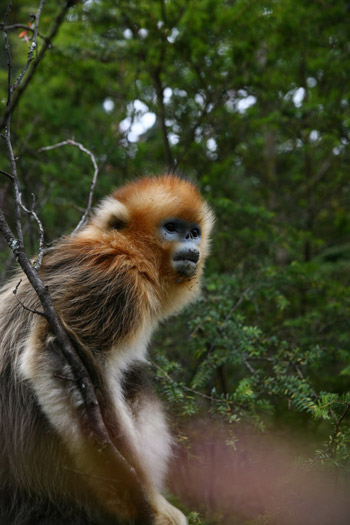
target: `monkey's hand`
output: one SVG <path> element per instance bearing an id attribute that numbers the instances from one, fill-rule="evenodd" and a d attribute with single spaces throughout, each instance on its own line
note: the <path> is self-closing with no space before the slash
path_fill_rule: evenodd
<path id="1" fill-rule="evenodd" d="M 152 525 L 188 525 L 187 519 L 182 512 L 172 505 L 161 495 L 157 494 L 155 498 L 153 498 L 152 506 L 154 510 L 154 520 Z"/>

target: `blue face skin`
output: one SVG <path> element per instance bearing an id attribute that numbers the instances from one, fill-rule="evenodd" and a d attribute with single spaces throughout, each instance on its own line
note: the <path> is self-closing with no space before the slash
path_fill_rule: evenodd
<path id="1" fill-rule="evenodd" d="M 201 240 L 201 229 L 199 225 L 182 219 L 174 218 L 169 218 L 162 222 L 159 229 L 161 238 L 168 242 L 174 243 L 175 248 L 172 255 L 172 259 L 171 263 L 175 271 L 180 275 L 186 277 L 192 277 L 196 274 L 198 261 L 200 257 L 200 253 L 199 249 Z"/>

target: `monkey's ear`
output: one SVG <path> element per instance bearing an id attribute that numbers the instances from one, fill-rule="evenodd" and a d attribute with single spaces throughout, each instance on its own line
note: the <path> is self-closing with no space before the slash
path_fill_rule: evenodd
<path id="1" fill-rule="evenodd" d="M 108 197 L 101 201 L 95 211 L 95 215 L 92 220 L 95 225 L 105 231 L 112 229 L 120 230 L 124 228 L 129 224 L 130 220 L 130 215 L 128 210 L 124 204 L 117 200 L 111 197 Z"/>
<path id="2" fill-rule="evenodd" d="M 112 216 L 110 220 L 108 223 L 108 227 L 110 228 L 118 231 L 123 229 L 127 226 L 127 222 L 123 219 L 119 217 L 115 216 L 113 218 Z"/>

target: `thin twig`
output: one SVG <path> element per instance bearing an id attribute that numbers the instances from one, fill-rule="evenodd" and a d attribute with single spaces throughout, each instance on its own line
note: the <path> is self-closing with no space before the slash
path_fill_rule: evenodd
<path id="1" fill-rule="evenodd" d="M 44 57 L 47 50 L 51 45 L 52 41 L 59 29 L 71 4 L 71 0 L 66 0 L 66 1 L 61 10 L 58 14 L 55 20 L 51 30 L 44 42 L 36 58 L 32 63 L 26 76 L 16 90 L 16 92 L 11 102 L 6 108 L 5 112 L 0 122 L 0 130 L 3 129 L 9 116 L 17 106 L 23 94 L 27 88 L 39 64 Z M 4 25 L 9 11 L 12 5 L 12 1 L 11 0 L 2 25 L 4 33 L 6 33 L 5 25 Z"/>
<path id="2" fill-rule="evenodd" d="M 204 393 L 192 388 L 185 385 L 181 384 L 181 388 L 186 391 L 193 394 L 198 397 L 205 399 L 213 403 L 219 403 L 224 401 L 226 403 L 230 406 L 233 411 L 235 407 L 240 407 L 243 406 L 231 400 L 227 399 L 219 398 L 205 394 Z M 176 385 L 177 383 L 169 374 L 156 363 L 153 360 L 149 363 L 160 372 L 164 376 L 166 380 L 172 384 Z"/>
<path id="3" fill-rule="evenodd" d="M 350 403 L 347 403 L 343 412 L 338 420 L 337 420 L 335 415 L 333 411 L 329 410 L 332 412 L 333 420 L 335 421 L 335 425 L 334 432 L 332 433 L 328 447 L 328 452 L 334 456 L 335 454 L 335 450 L 337 438 L 340 430 L 340 427 L 344 419 L 347 415 L 350 409 Z"/>
<path id="4" fill-rule="evenodd" d="M 90 214 L 92 205 L 93 195 L 96 184 L 99 171 L 97 163 L 95 157 L 91 151 L 86 148 L 80 143 L 72 139 L 67 140 L 50 146 L 43 147 L 38 150 L 40 152 L 52 150 L 66 145 L 72 145 L 77 147 L 89 156 L 93 164 L 94 168 L 94 172 L 92 180 L 88 197 L 88 201 L 87 206 L 78 224 L 72 233 L 74 233 L 80 229 L 86 222 L 89 214 Z"/>
<path id="5" fill-rule="evenodd" d="M 0 173 L 4 174 L 6 176 L 12 180 L 13 182 L 13 176 L 4 170 L 0 169 Z"/>
<path id="6" fill-rule="evenodd" d="M 38 30 L 39 22 L 43 6 L 46 0 L 41 0 L 37 13 L 33 15 L 35 19 L 33 35 L 32 42 L 29 51 L 26 63 L 22 70 L 18 76 L 12 87 L 13 93 L 17 88 L 21 82 L 29 67 L 34 57 L 34 53 L 37 48 L 37 44 Z"/>
<path id="7" fill-rule="evenodd" d="M 44 229 L 42 223 L 34 209 L 35 207 L 35 196 L 32 192 L 32 198 L 33 200 L 32 207 L 30 210 L 23 205 L 22 197 L 21 192 L 19 195 L 21 208 L 28 214 L 32 216 L 36 222 L 38 226 L 39 230 L 39 247 L 37 259 L 34 265 L 35 270 L 39 270 L 42 264 L 44 253 Z"/>
<path id="8" fill-rule="evenodd" d="M 13 149 L 11 140 L 10 121 L 10 114 L 7 121 L 6 132 L 6 143 L 8 150 L 11 165 L 11 169 L 13 178 L 13 186 L 15 197 L 15 208 L 16 228 L 17 236 L 19 241 L 23 246 L 23 233 L 21 221 L 21 213 L 20 198 L 19 183 L 17 171 L 16 161 Z"/>
<path id="9" fill-rule="evenodd" d="M 33 309 L 29 307 L 28 307 L 18 298 L 17 293 L 19 287 L 22 282 L 22 279 L 20 279 L 15 288 L 13 291 L 13 295 L 14 294 L 17 301 L 25 310 L 30 312 L 31 313 L 39 315 L 47 319 L 45 312 L 37 310 L 38 309 Z"/>
<path id="10" fill-rule="evenodd" d="M 226 317 L 225 316 L 225 321 L 227 321 L 230 317 L 239 307 L 243 301 L 244 300 L 246 299 L 248 294 L 254 289 L 255 285 L 251 284 L 253 285 L 248 286 L 241 294 L 239 298 L 233 306 Z"/>
<path id="11" fill-rule="evenodd" d="M 246 367 L 249 371 L 250 373 L 255 374 L 256 372 L 255 368 L 249 363 L 248 359 L 244 358 L 243 357 L 243 362 Z"/>
<path id="12" fill-rule="evenodd" d="M 5 30 L 8 31 L 19 29 L 23 29 L 31 32 L 34 33 L 34 28 L 30 26 L 24 24 L 18 23 L 10 25 L 4 27 Z M 37 33 L 38 37 L 39 37 L 44 40 L 47 40 L 47 38 L 38 31 Z"/>
<path id="13" fill-rule="evenodd" d="M 342 423 L 344 419 L 348 413 L 350 409 L 350 403 L 347 403 L 343 412 L 338 421 L 336 429 L 336 435 L 339 432 L 340 426 Z"/>
<path id="14" fill-rule="evenodd" d="M 15 208 L 16 230 L 18 240 L 21 246 L 23 246 L 23 233 L 21 223 L 21 211 L 19 190 L 19 186 L 15 156 L 13 151 L 11 139 L 11 112 L 9 112 L 5 120 L 5 131 L 4 136 L 9 155 L 10 162 L 11 166 L 13 187 L 15 196 Z M 8 93 L 6 105 L 7 110 L 11 107 L 14 90 L 12 83 L 12 63 L 10 47 L 6 31 L 4 28 L 3 33 L 5 49 L 7 58 L 8 70 L 8 84 L 7 89 Z M 7 9 L 4 20 L 5 21 L 12 6 L 12 0 L 10 0 Z"/>
<path id="15" fill-rule="evenodd" d="M 10 50 L 8 39 L 7 32 L 4 27 L 4 25 L 6 21 L 10 11 L 12 7 L 12 0 L 9 0 L 2 24 L 4 42 L 6 55 L 7 56 L 8 76 L 8 92 L 6 108 L 8 109 L 11 99 L 11 80 L 12 68 Z M 6 121 L 6 119 L 4 119 L 4 124 Z"/>

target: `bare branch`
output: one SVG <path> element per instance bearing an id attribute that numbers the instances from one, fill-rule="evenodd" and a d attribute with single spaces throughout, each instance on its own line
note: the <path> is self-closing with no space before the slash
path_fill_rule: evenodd
<path id="1" fill-rule="evenodd" d="M 15 196 L 15 208 L 16 230 L 17 236 L 20 243 L 23 247 L 23 232 L 21 222 L 21 211 L 20 200 L 19 183 L 18 179 L 16 161 L 13 149 L 11 140 L 10 121 L 10 115 L 8 116 L 5 132 L 5 137 L 6 145 L 8 150 L 11 167 L 13 187 Z"/>
<path id="2" fill-rule="evenodd" d="M 44 254 L 44 229 L 42 224 L 35 210 L 35 203 L 36 201 L 35 196 L 32 192 L 32 197 L 33 201 L 31 210 L 27 209 L 23 203 L 22 196 L 20 192 L 19 196 L 20 200 L 20 205 L 23 211 L 32 216 L 36 222 L 38 226 L 39 230 L 39 249 L 36 264 L 35 262 L 34 267 L 37 271 L 41 267 Z"/>
<path id="3" fill-rule="evenodd" d="M 3 36 L 6 55 L 7 59 L 8 73 L 8 92 L 6 108 L 7 109 L 9 108 L 11 101 L 11 84 L 12 64 L 9 43 L 7 33 L 5 29 L 3 29 Z M 10 10 L 12 6 L 12 1 L 10 1 L 7 7 L 6 13 L 5 14 L 4 21 L 6 20 Z M 6 122 L 6 118 L 4 122 L 5 124 Z"/>
<path id="4" fill-rule="evenodd" d="M 249 359 L 243 358 L 243 362 L 247 369 L 248 369 L 250 373 L 255 374 L 256 372 L 256 371 L 251 365 L 248 360 Z"/>
<path id="5" fill-rule="evenodd" d="M 1 169 L 0 168 L 0 173 L 4 174 L 6 176 L 12 180 L 13 182 L 13 176 L 7 172 Z"/>
<path id="6" fill-rule="evenodd" d="M 10 251 L 8 258 L 3 267 L 3 269 L 0 275 L 0 286 L 4 283 L 10 270 L 13 265 L 13 264 L 15 257 L 13 251 Z M 25 234 L 29 226 L 28 223 L 25 223 L 23 229 L 23 233 Z M 1 229 L 0 227 L 0 231 L 1 233 Z M 1 210 L 1 205 L 0 208 Z"/>
<path id="7" fill-rule="evenodd" d="M 19 243 L 18 241 L 13 234 L 7 222 L 2 210 L 0 209 L 0 230 L 4 236 L 10 248 L 16 257 L 17 257 L 18 247 L 19 249 Z"/>
<path id="8" fill-rule="evenodd" d="M 11 140 L 10 121 L 10 115 L 8 116 L 5 134 L 5 139 L 11 165 L 13 187 L 15 196 L 15 208 L 16 230 L 17 236 L 20 243 L 23 247 L 23 233 L 21 221 L 21 209 L 20 200 L 19 183 L 18 179 L 16 161 L 13 149 Z"/>
<path id="9" fill-rule="evenodd" d="M 42 9 L 44 4 L 46 0 L 41 0 L 37 13 L 33 15 L 35 19 L 33 35 L 32 42 L 29 51 L 26 63 L 16 80 L 12 87 L 12 92 L 14 92 L 17 88 L 21 82 L 29 67 L 34 57 L 34 53 L 37 48 L 38 27 Z"/>
<path id="10" fill-rule="evenodd" d="M 6 110 L 3 116 L 0 120 L 0 130 L 5 128 L 8 117 L 17 106 L 23 94 L 27 88 L 39 64 L 45 55 L 46 52 L 64 20 L 66 13 L 71 5 L 71 0 L 66 0 L 62 8 L 55 19 L 51 30 L 44 42 L 35 60 L 32 62 L 27 74 L 16 90 L 15 96 L 12 98 L 11 103 L 7 105 Z M 12 0 L 10 0 L 2 25 L 4 34 L 7 39 L 7 34 L 5 24 L 9 10 L 11 9 L 12 4 Z"/>
<path id="11" fill-rule="evenodd" d="M 22 279 L 20 279 L 15 288 L 13 291 L 13 295 L 14 294 L 17 301 L 25 310 L 30 312 L 31 313 L 39 315 L 45 318 L 46 319 L 47 317 L 45 313 L 45 312 L 34 309 L 32 309 L 28 307 L 18 298 L 17 293 L 19 287 L 22 282 Z"/>
<path id="12" fill-rule="evenodd" d="M 11 166 L 13 187 L 15 196 L 15 208 L 16 230 L 19 243 L 23 248 L 23 234 L 21 222 L 21 211 L 19 187 L 17 172 L 16 162 L 12 146 L 11 137 L 11 121 L 10 123 L 11 112 L 9 111 L 4 123 L 5 123 L 5 130 L 4 137 L 8 151 Z M 11 53 L 6 29 L 3 27 L 3 35 L 8 67 L 8 94 L 7 98 L 6 109 L 10 110 L 12 102 L 13 94 L 18 85 L 12 85 L 12 64 Z M 8 14 L 12 7 L 12 0 L 10 0 L 8 4 L 3 24 L 6 21 Z M 29 56 L 27 60 L 32 60 Z"/>
<path id="13" fill-rule="evenodd" d="M 239 308 L 242 302 L 248 298 L 250 292 L 254 289 L 255 285 L 250 285 L 244 290 L 243 291 L 238 299 L 229 312 L 225 318 L 225 321 L 228 321 L 231 317 L 234 312 Z"/>
<path id="14" fill-rule="evenodd" d="M 40 152 L 52 150 L 66 145 L 72 145 L 77 147 L 89 156 L 93 164 L 94 168 L 94 172 L 91 184 L 89 193 L 87 206 L 78 224 L 72 233 L 74 233 L 80 229 L 86 222 L 91 210 L 92 205 L 93 195 L 99 171 L 97 163 L 95 157 L 90 150 L 86 148 L 80 143 L 72 139 L 67 140 L 50 146 L 43 147 L 38 150 Z"/>
<path id="15" fill-rule="evenodd" d="M 3 28 L 7 31 L 15 30 L 19 29 L 23 29 L 32 32 L 30 33 L 34 33 L 34 28 L 28 25 L 17 23 L 18 24 L 14 24 L 6 26 Z M 38 31 L 37 35 L 42 39 L 47 41 L 48 39 Z"/>

